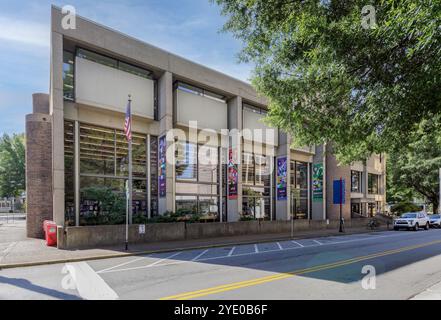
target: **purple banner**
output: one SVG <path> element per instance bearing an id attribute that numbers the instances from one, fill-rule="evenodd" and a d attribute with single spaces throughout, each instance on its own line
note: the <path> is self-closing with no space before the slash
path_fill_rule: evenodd
<path id="1" fill-rule="evenodd" d="M 277 158 L 277 173 L 276 184 L 277 196 L 277 200 L 287 200 L 287 157 Z"/>
<path id="2" fill-rule="evenodd" d="M 231 148 L 229 149 L 228 170 L 228 199 L 233 200 L 237 199 L 238 195 L 238 173 L 237 166 L 235 162 L 235 158 L 233 149 Z"/>
<path id="3" fill-rule="evenodd" d="M 166 169 L 167 165 L 166 156 L 166 149 L 167 145 L 165 136 L 164 136 L 159 139 L 159 175 L 158 173 L 159 181 L 159 197 L 162 198 L 166 197 Z"/>

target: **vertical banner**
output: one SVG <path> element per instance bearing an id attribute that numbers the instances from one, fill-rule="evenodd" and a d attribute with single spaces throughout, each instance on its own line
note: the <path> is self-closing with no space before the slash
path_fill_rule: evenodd
<path id="1" fill-rule="evenodd" d="M 345 180 L 334 180 L 333 183 L 333 204 L 345 204 Z"/>
<path id="2" fill-rule="evenodd" d="M 237 165 L 235 161 L 234 152 L 232 148 L 229 149 L 228 164 L 228 196 L 229 200 L 236 200 L 238 196 L 238 174 Z"/>
<path id="3" fill-rule="evenodd" d="M 277 175 L 276 182 L 277 200 L 287 200 L 287 157 L 277 158 Z"/>
<path id="4" fill-rule="evenodd" d="M 166 169 L 167 165 L 166 156 L 166 149 L 167 145 L 166 140 L 166 136 L 164 136 L 159 139 L 159 175 L 158 173 L 159 181 L 159 197 L 162 198 L 166 197 Z"/>
<path id="5" fill-rule="evenodd" d="M 313 201 L 322 201 L 323 199 L 323 165 L 324 164 L 320 163 L 318 164 L 314 164 L 313 166 L 312 181 L 312 185 Z"/>

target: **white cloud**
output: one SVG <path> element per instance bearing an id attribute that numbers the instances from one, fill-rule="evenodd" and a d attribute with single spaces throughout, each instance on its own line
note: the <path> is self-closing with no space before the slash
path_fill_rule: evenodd
<path id="1" fill-rule="evenodd" d="M 8 17 L 0 17 L 0 40 L 13 42 L 30 46 L 35 46 L 45 48 L 49 47 L 50 43 L 50 31 L 47 25 L 30 21 L 12 19 Z"/>

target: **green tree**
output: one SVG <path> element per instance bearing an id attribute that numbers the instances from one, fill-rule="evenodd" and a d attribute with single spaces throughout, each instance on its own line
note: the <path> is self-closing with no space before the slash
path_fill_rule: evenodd
<path id="1" fill-rule="evenodd" d="M 20 195 L 25 189 L 25 153 L 24 134 L 15 134 L 11 136 L 5 134 L 0 139 L 0 197 L 11 197 Z"/>
<path id="2" fill-rule="evenodd" d="M 221 6 L 223 15 L 229 17 L 223 29 L 233 33 L 235 37 L 244 42 L 244 47 L 239 56 L 241 60 L 255 64 L 252 82 L 257 91 L 268 98 L 270 110 L 268 121 L 292 134 L 298 145 L 318 144 L 333 141 L 338 159 L 345 163 L 364 159 L 373 153 L 388 152 L 391 147 L 406 144 L 416 123 L 440 113 L 441 83 L 441 0 L 402 1 L 386 0 L 302 0 L 212 0 Z M 376 23 L 367 28 L 361 24 L 366 18 L 362 10 L 367 3 L 375 8 Z"/>
<path id="3" fill-rule="evenodd" d="M 396 147 L 390 151 L 388 162 L 388 182 L 395 198 L 399 201 L 411 200 L 416 193 L 433 205 L 434 212 L 437 212 L 439 204 L 439 168 L 441 168 L 441 115 L 429 120 L 423 120 L 420 124 L 416 126 L 412 134 L 409 138 L 412 142 L 407 146 Z"/>

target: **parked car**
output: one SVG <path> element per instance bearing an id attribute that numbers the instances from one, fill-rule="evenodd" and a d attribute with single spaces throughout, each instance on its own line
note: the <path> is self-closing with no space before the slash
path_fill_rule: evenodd
<path id="1" fill-rule="evenodd" d="M 429 222 L 431 227 L 434 227 L 441 228 L 441 215 L 437 214 L 434 214 L 429 216 Z"/>
<path id="2" fill-rule="evenodd" d="M 425 230 L 429 230 L 430 224 L 429 218 L 426 213 L 422 212 L 408 212 L 410 213 L 405 213 L 398 218 L 394 219 L 394 230 L 405 229 L 411 229 L 415 231 L 419 230 L 419 228 L 424 228 Z"/>

